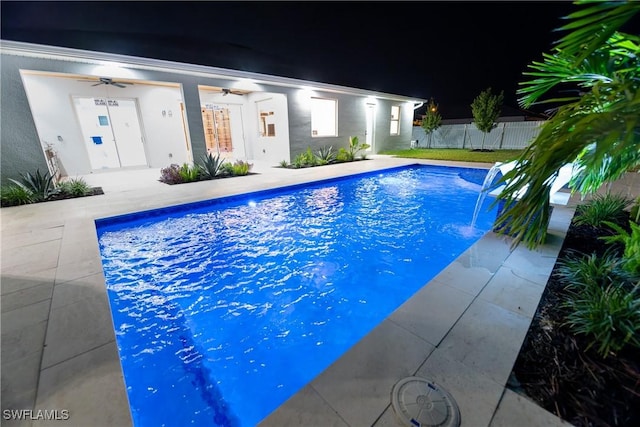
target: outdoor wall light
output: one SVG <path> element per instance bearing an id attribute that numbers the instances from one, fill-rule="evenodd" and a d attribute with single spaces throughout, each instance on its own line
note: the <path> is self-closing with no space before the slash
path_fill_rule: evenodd
<path id="1" fill-rule="evenodd" d="M 94 66 L 91 74 L 95 75 L 106 76 L 114 78 L 132 78 L 139 77 L 138 73 L 128 68 L 125 68 L 122 64 L 114 62 L 105 62 L 101 64 Z"/>
<path id="2" fill-rule="evenodd" d="M 312 88 L 305 86 L 306 87 L 301 87 L 297 92 L 296 96 L 299 102 L 301 103 L 305 103 L 309 105 L 310 105 L 310 101 L 312 97 L 316 97 L 319 95 Z"/>
<path id="3" fill-rule="evenodd" d="M 249 91 L 258 91 L 263 90 L 263 87 L 254 81 L 250 79 L 240 79 L 229 85 L 230 89 Z"/>

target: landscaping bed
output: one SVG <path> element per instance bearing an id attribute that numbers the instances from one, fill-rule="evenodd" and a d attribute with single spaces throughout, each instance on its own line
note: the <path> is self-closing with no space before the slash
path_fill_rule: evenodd
<path id="1" fill-rule="evenodd" d="M 598 237 L 615 235 L 611 228 L 577 224 L 574 217 L 555 265 L 515 364 L 508 386 L 512 390 L 528 397 L 547 410 L 577 427 L 612 426 L 640 426 L 640 348 L 636 345 L 626 345 L 622 348 L 604 352 L 597 350 L 601 342 L 591 334 L 576 333 L 567 322 L 575 306 L 567 307 L 566 301 L 572 297 L 567 288 L 567 267 L 569 260 L 584 259 L 584 255 L 594 254 L 590 260 L 623 257 L 625 246 L 621 243 L 606 243 Z M 638 295 L 633 288 L 637 279 L 631 279 L 629 291 L 634 295 L 636 314 L 627 320 L 638 328 Z M 604 273 L 613 286 L 628 286 L 616 277 L 617 271 L 610 269 Z M 629 231 L 629 220 L 622 220 L 625 230 Z M 597 317 L 596 310 L 592 307 L 592 321 Z M 599 270 L 607 270 L 601 265 Z M 597 308 L 602 309 L 603 303 Z M 618 315 L 614 312 L 613 319 Z"/>
<path id="2" fill-rule="evenodd" d="M 54 184 L 53 178 L 48 171 L 43 175 L 38 169 L 35 173 L 30 173 L 22 174 L 20 180 L 10 179 L 11 183 L 0 188 L 0 207 L 6 207 L 68 199 L 74 198 L 91 196 L 104 194 L 102 187 L 91 187 L 81 178 L 75 178 L 67 179 L 56 184 Z"/>
<path id="3" fill-rule="evenodd" d="M 104 193 L 102 187 L 90 187 L 86 194 L 81 194 L 77 195 L 66 193 L 60 193 L 52 194 L 46 201 L 64 200 L 74 198 L 85 197 L 99 195 L 103 195 Z"/>
<path id="4" fill-rule="evenodd" d="M 280 167 L 290 169 L 296 169 L 321 166 L 340 163 L 351 162 L 361 160 L 366 160 L 367 155 L 365 150 L 371 147 L 365 143 L 360 143 L 357 136 L 350 136 L 348 148 L 342 147 L 335 151 L 333 146 L 328 146 L 320 147 L 317 151 L 313 152 L 310 146 L 306 151 L 297 155 L 290 164 L 285 160 L 280 162 Z"/>

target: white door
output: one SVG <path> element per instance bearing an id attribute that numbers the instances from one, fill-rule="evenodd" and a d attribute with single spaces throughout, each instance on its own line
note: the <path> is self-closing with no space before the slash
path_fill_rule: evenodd
<path id="1" fill-rule="evenodd" d="M 74 105 L 91 164 L 91 169 L 96 170 L 101 169 L 116 168 L 120 167 L 120 164 L 106 104 L 106 100 L 95 98 L 79 98 L 74 98 Z"/>
<path id="2" fill-rule="evenodd" d="M 366 150 L 369 152 L 373 152 L 374 148 L 374 140 L 375 118 L 375 104 L 366 104 L 366 122 L 365 139 L 365 143 L 369 145 L 369 149 Z"/>
<path id="3" fill-rule="evenodd" d="M 110 97 L 107 101 L 110 118 L 116 145 L 118 150 L 120 161 L 122 167 L 139 166 L 146 166 L 147 162 L 140 123 L 138 117 L 138 113 L 136 101 L 132 99 L 111 99 Z"/>
<path id="4" fill-rule="evenodd" d="M 74 104 L 92 168 L 94 170 L 135 166 L 146 166 L 147 164 L 136 101 L 130 99 L 73 97 Z"/>

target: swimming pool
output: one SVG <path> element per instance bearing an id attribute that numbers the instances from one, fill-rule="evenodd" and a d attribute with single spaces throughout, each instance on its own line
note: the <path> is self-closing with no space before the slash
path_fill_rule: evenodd
<path id="1" fill-rule="evenodd" d="M 321 372 L 491 228 L 495 215 L 487 209 L 491 200 L 487 199 L 473 228 L 469 226 L 486 170 L 436 166 L 414 165 L 329 180 L 99 220 L 95 220 L 112 315 L 134 426 L 179 425 L 255 425 Z"/>

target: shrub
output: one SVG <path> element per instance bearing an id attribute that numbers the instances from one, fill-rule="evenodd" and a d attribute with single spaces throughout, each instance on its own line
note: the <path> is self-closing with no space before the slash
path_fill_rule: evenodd
<path id="1" fill-rule="evenodd" d="M 177 184 L 185 182 L 184 181 L 180 173 L 180 166 L 177 164 L 172 164 L 169 166 L 161 169 L 161 174 L 160 181 L 170 185 Z"/>
<path id="2" fill-rule="evenodd" d="M 359 143 L 358 138 L 357 136 L 351 136 L 349 139 L 349 150 L 348 148 L 349 156 L 349 157 L 352 162 L 355 158 L 358 152 L 364 150 L 368 149 L 371 145 L 364 143 Z M 366 157 L 366 154 L 363 155 Z"/>
<path id="3" fill-rule="evenodd" d="M 332 163 L 334 162 L 336 158 L 336 154 L 333 150 L 333 146 L 324 146 L 326 147 L 321 147 L 317 152 L 317 157 L 322 164 L 327 164 Z"/>
<path id="4" fill-rule="evenodd" d="M 220 154 L 218 154 L 214 157 L 211 152 L 207 156 L 203 156 L 201 163 L 199 166 L 201 174 L 206 178 L 211 179 L 215 178 L 219 175 L 221 171 L 221 167 L 224 163 L 224 159 L 220 159 Z"/>
<path id="5" fill-rule="evenodd" d="M 338 152 L 336 156 L 336 161 L 339 162 L 344 162 L 353 161 L 354 159 L 352 154 L 343 147 L 341 147 Z"/>
<path id="6" fill-rule="evenodd" d="M 309 146 L 303 155 L 304 161 L 304 165 L 307 166 L 311 167 L 316 166 L 319 164 L 319 160 L 313 152 L 312 152 L 310 147 Z"/>
<path id="7" fill-rule="evenodd" d="M 630 212 L 630 216 L 631 220 L 637 223 L 640 223 L 640 197 L 638 197 L 631 208 Z"/>
<path id="8" fill-rule="evenodd" d="M 200 180 L 200 168 L 196 166 L 192 166 L 187 163 L 184 163 L 179 170 L 180 177 L 182 178 L 183 182 L 192 182 Z"/>
<path id="9" fill-rule="evenodd" d="M 0 199 L 3 206 L 12 206 L 28 204 L 34 202 L 33 193 L 29 189 L 22 185 L 8 185 L 0 188 Z"/>
<path id="10" fill-rule="evenodd" d="M 74 197 L 80 197 L 88 195 L 91 191 L 91 187 L 81 178 L 74 178 L 67 181 L 61 182 L 58 188 L 60 192 L 70 195 Z"/>
<path id="11" fill-rule="evenodd" d="M 574 333 L 588 335 L 592 340 L 586 348 L 596 347 L 596 351 L 603 357 L 621 350 L 627 345 L 640 347 L 640 300 L 637 284 L 631 292 L 612 284 L 604 288 L 596 285 L 590 285 L 578 291 L 569 293 L 563 307 L 568 308 L 569 312 L 566 318 L 566 324 Z"/>
<path id="12" fill-rule="evenodd" d="M 306 166 L 306 157 L 305 153 L 299 153 L 294 159 L 291 165 L 295 168 L 301 168 Z"/>
<path id="13" fill-rule="evenodd" d="M 224 162 L 226 163 L 223 163 L 220 169 L 220 175 L 223 176 L 233 176 L 234 173 L 233 164 L 228 162 Z"/>
<path id="14" fill-rule="evenodd" d="M 638 280 L 637 276 L 628 271 L 624 267 L 625 264 L 623 259 L 613 253 L 608 252 L 601 256 L 595 254 L 585 255 L 575 252 L 573 252 L 558 261 L 558 266 L 556 270 L 556 276 L 560 278 L 567 288 L 571 290 L 578 290 L 592 285 L 602 287 L 606 287 L 610 285 L 617 285 L 623 287 L 628 284 L 628 289 L 632 287 L 634 282 Z"/>
<path id="15" fill-rule="evenodd" d="M 627 198 L 618 194 L 607 193 L 603 195 L 597 194 L 590 200 L 583 204 L 577 206 L 574 221 L 575 225 L 587 225 L 598 228 L 603 226 L 606 221 L 618 224 L 624 223 L 628 218 L 628 214 L 625 210 L 632 202 Z"/>
<path id="16" fill-rule="evenodd" d="M 289 165 L 287 161 L 286 160 L 282 160 L 279 165 L 280 165 L 280 167 L 284 168 L 288 168 Z"/>
<path id="17" fill-rule="evenodd" d="M 28 172 L 25 174 L 21 174 L 21 178 L 20 181 L 9 179 L 18 186 L 23 186 L 31 192 L 34 201 L 39 201 L 46 200 L 55 190 L 53 178 L 48 171 L 44 174 L 40 173 L 38 168 L 34 174 Z"/>
<path id="18" fill-rule="evenodd" d="M 248 174 L 251 169 L 253 165 L 241 160 L 238 160 L 233 163 L 232 168 L 232 175 L 237 176 L 243 176 Z"/>
<path id="19" fill-rule="evenodd" d="M 610 222 L 606 222 L 604 223 L 618 233 L 611 236 L 605 236 L 599 238 L 608 243 L 621 242 L 624 246 L 623 259 L 625 269 L 635 275 L 640 275 L 640 224 L 633 221 L 629 221 L 630 229 L 630 233 L 617 224 Z"/>
<path id="20" fill-rule="evenodd" d="M 309 146 L 305 152 L 297 155 L 288 166 L 285 160 L 279 164 L 283 167 L 289 167 L 297 168 L 310 167 L 329 164 L 339 162 L 345 162 L 354 161 L 357 153 L 370 147 L 368 144 L 360 144 L 357 137 L 353 136 L 349 138 L 349 148 L 341 147 L 336 153 L 332 146 L 325 146 L 321 148 L 314 154 Z M 363 152 L 360 156 L 362 159 L 366 159 L 367 154 Z"/>

